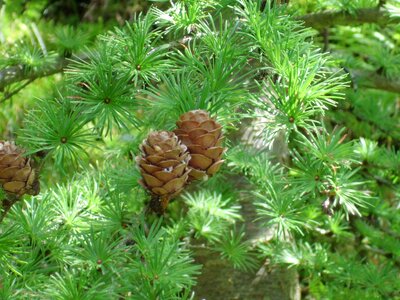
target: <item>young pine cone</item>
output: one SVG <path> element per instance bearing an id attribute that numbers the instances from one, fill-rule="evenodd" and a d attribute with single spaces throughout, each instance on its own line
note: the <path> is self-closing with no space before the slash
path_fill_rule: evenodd
<path id="1" fill-rule="evenodd" d="M 4 141 L 0 141 L 0 184 L 4 191 L 19 197 L 25 194 L 36 195 L 39 193 L 39 184 L 38 177 L 34 169 L 32 168 L 30 159 L 23 156 L 21 150 L 17 148 L 13 142 Z"/>
<path id="2" fill-rule="evenodd" d="M 223 137 L 221 125 L 209 116 L 208 112 L 201 110 L 193 110 L 181 115 L 179 120 L 176 122 L 178 128 L 174 131 L 183 144 L 184 144 L 188 147 L 191 157 L 189 164 L 191 171 L 189 175 L 192 179 L 201 179 L 208 175 L 211 176 L 217 172 L 224 161 L 221 159 L 225 148 L 221 146 Z"/>
<path id="3" fill-rule="evenodd" d="M 148 189 L 153 196 L 153 199 L 158 199 L 161 203 L 161 212 L 166 208 L 168 201 L 181 192 L 188 179 L 189 170 L 188 163 L 190 156 L 185 145 L 181 144 L 177 137 L 174 133 L 166 131 L 158 131 L 150 133 L 146 140 L 141 144 L 141 156 L 137 160 L 143 180 L 142 184 Z"/>

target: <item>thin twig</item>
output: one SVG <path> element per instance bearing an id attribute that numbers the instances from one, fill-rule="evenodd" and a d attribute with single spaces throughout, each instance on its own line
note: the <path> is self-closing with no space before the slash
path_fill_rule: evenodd
<path id="1" fill-rule="evenodd" d="M 5 101 L 9 99 L 20 91 L 35 80 L 36 79 L 29 79 L 28 81 L 19 87 L 17 88 L 13 91 L 5 94 L 7 95 L 0 100 L 0 104 L 4 103 Z"/>
<path id="2" fill-rule="evenodd" d="M 329 50 L 329 28 L 325 28 L 322 30 L 323 42 L 324 46 L 323 50 L 324 52 L 328 52 Z"/>
<path id="3" fill-rule="evenodd" d="M 67 65 L 70 61 L 62 57 L 58 57 L 53 64 L 49 63 L 47 67 L 45 68 L 28 72 L 25 70 L 24 66 L 20 65 L 10 67 L 0 70 L 0 91 L 4 90 L 4 88 L 14 83 L 30 79 L 37 79 L 43 77 L 49 76 L 63 71 L 63 70 Z"/>

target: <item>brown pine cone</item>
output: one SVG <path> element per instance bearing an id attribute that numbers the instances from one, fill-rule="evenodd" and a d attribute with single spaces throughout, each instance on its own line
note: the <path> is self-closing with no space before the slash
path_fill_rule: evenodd
<path id="1" fill-rule="evenodd" d="M 141 156 L 137 160 L 143 180 L 142 185 L 149 190 L 154 199 L 158 199 L 161 203 L 161 211 L 167 207 L 168 201 L 181 192 L 188 179 L 189 170 L 188 163 L 190 156 L 185 145 L 182 144 L 173 132 L 163 131 L 151 132 L 141 146 Z"/>
<path id="2" fill-rule="evenodd" d="M 217 172 L 224 161 L 221 159 L 225 149 L 221 146 L 223 138 L 222 131 L 222 126 L 209 116 L 208 112 L 203 110 L 193 110 L 181 115 L 179 120 L 176 122 L 178 129 L 174 130 L 174 131 L 183 144 L 187 146 L 191 156 L 189 163 L 189 165 L 192 169 L 189 175 L 191 179 L 201 179 L 208 175 L 211 176 Z"/>
<path id="3" fill-rule="evenodd" d="M 36 195 L 39 193 L 39 184 L 38 177 L 34 169 L 32 168 L 30 159 L 22 155 L 23 151 L 17 148 L 13 142 L 4 141 L 0 141 L 0 182 L 1 186 L 5 192 L 15 195 L 19 197 L 25 194 Z"/>

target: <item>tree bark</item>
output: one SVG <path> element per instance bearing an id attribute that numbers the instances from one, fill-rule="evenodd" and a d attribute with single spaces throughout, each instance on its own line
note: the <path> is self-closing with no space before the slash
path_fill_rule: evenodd
<path id="1" fill-rule="evenodd" d="M 399 22 L 395 19 L 390 17 L 386 10 L 376 8 L 367 8 L 363 9 L 359 9 L 354 13 L 345 12 L 341 11 L 325 11 L 317 13 L 313 13 L 298 17 L 298 20 L 304 21 L 305 26 L 313 27 L 318 29 L 325 28 L 333 26 L 342 25 L 357 25 L 365 23 L 375 23 L 384 26 L 388 24 L 396 23 Z"/>
<path id="2" fill-rule="evenodd" d="M 216 300 L 232 300 L 236 299 L 245 300 L 300 300 L 300 289 L 298 275 L 296 270 L 281 267 L 271 268 L 266 261 L 258 271 L 248 272 L 244 272 L 234 269 L 230 263 L 223 260 L 218 253 L 213 252 L 207 248 L 196 247 L 194 252 L 196 263 L 201 264 L 202 268 L 197 284 L 194 289 L 195 293 L 195 299 Z M 247 239 L 254 240 L 271 238 L 271 232 L 258 221 L 254 221 L 257 217 L 254 206 L 247 194 L 241 194 L 241 200 L 242 209 L 241 214 L 243 216 Z M 251 188 L 248 184 L 240 189 L 249 191 Z M 230 178 L 241 185 L 239 178 Z"/>

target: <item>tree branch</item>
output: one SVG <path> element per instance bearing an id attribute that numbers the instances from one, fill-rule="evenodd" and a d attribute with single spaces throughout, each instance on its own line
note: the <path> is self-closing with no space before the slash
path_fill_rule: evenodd
<path id="1" fill-rule="evenodd" d="M 0 91 L 4 90 L 5 86 L 25 80 L 29 80 L 28 84 L 38 78 L 49 76 L 63 71 L 63 70 L 71 61 L 63 57 L 60 57 L 55 60 L 55 63 L 43 70 L 29 72 L 25 72 L 23 66 L 15 66 L 0 70 Z M 360 70 L 350 70 L 349 73 L 353 76 L 352 80 L 360 86 L 392 92 L 400 93 L 400 80 L 390 80 L 384 76 L 378 74 L 374 72 L 367 72 Z M 187 44 L 194 37 L 185 37 L 179 41 L 174 41 L 158 47 L 150 51 L 151 52 L 161 48 L 171 48 Z M 324 25 L 328 26 L 329 21 L 322 19 L 320 25 Z M 329 12 L 325 12 L 323 13 L 313 14 L 313 16 L 322 15 Z M 315 20 L 308 24 L 316 25 Z M 316 16 L 308 20 L 317 19 Z M 390 22 L 387 18 L 385 22 Z M 363 9 L 367 11 L 372 9 Z M 85 60 L 88 57 L 83 56 Z M 372 10 L 378 11 L 376 8 Z M 302 18 L 309 16 L 311 15 L 307 15 Z M 199 33 L 197 36 L 201 36 Z"/>
<path id="2" fill-rule="evenodd" d="M 339 11 L 326 11 L 318 13 L 313 13 L 298 17 L 297 19 L 304 21 L 305 25 L 310 27 L 319 28 L 324 28 L 333 26 L 338 25 L 354 25 L 366 23 L 375 23 L 381 25 L 386 25 L 391 23 L 395 23 L 398 21 L 390 17 L 386 10 L 375 8 L 366 8 L 364 9 L 358 9 L 353 15 L 347 12 Z"/>
<path id="3" fill-rule="evenodd" d="M 14 66 L 6 68 L 0 71 L 0 92 L 4 91 L 4 88 L 11 84 L 26 80 L 30 80 L 29 84 L 36 79 L 43 77 L 49 76 L 63 71 L 64 69 L 71 61 L 63 57 L 57 57 L 55 61 L 46 68 L 42 70 L 38 70 L 34 71 L 26 72 L 23 65 Z M 190 36 L 186 36 L 178 41 L 173 41 L 169 43 L 159 46 L 149 51 L 149 54 L 161 49 L 167 49 L 181 46 L 186 44 L 191 41 L 194 37 Z M 77 57 L 84 60 L 88 59 L 87 55 L 82 54 Z M 204 34 L 199 33 L 194 36 L 196 37 L 200 37 Z"/>
<path id="4" fill-rule="evenodd" d="M 0 99 L 0 104 L 1 104 L 12 97 L 24 88 L 35 80 L 36 79 L 29 79 L 29 80 L 11 92 L 7 93 L 6 92 L 4 97 Z"/>
<path id="5" fill-rule="evenodd" d="M 58 57 L 53 64 L 51 64 L 46 68 L 39 70 L 27 72 L 22 65 L 14 66 L 6 68 L 0 71 L 0 91 L 3 91 L 5 87 L 11 84 L 25 80 L 34 80 L 38 78 L 44 77 L 55 74 L 60 72 L 68 65 L 69 61 L 63 57 Z"/>
<path id="6" fill-rule="evenodd" d="M 375 72 L 368 72 L 360 70 L 351 70 L 350 73 L 352 77 L 352 80 L 356 82 L 360 86 L 367 88 L 389 91 L 389 92 L 400 93 L 400 79 L 390 79 L 384 76 L 380 75 Z"/>

